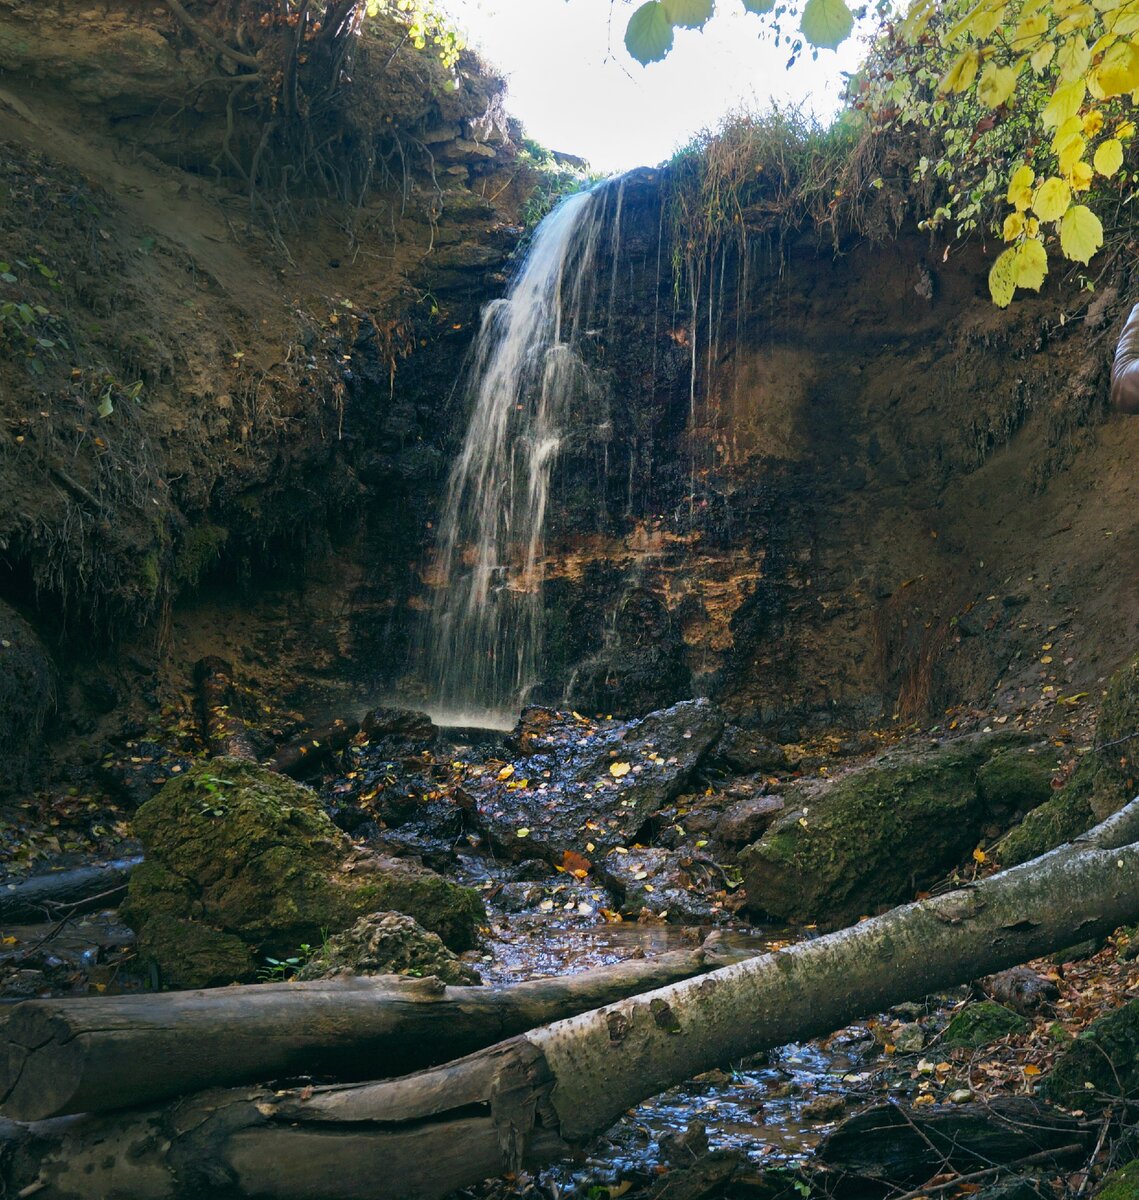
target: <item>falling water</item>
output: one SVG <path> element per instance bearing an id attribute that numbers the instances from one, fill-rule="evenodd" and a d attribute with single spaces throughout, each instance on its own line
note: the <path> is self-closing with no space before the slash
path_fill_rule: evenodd
<path id="1" fill-rule="evenodd" d="M 605 186 L 567 198 L 540 224 L 522 269 L 505 298 L 488 305 L 461 386 L 471 416 L 464 443 L 451 472 L 436 551 L 435 581 L 438 585 L 430 615 L 427 652 L 431 715 L 442 724 L 509 728 L 539 674 L 541 660 L 544 529 L 552 466 L 586 400 L 595 396 L 600 385 L 579 352 L 594 299 L 596 250 L 606 218 Z"/>

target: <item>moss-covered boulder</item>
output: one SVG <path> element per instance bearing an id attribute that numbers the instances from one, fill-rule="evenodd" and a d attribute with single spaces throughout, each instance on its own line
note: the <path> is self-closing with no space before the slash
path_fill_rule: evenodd
<path id="1" fill-rule="evenodd" d="M 1015 1012 L 993 1001 L 983 1000 L 968 1005 L 953 1016 L 942 1036 L 942 1044 L 947 1048 L 979 1049 L 992 1044 L 1012 1033 L 1026 1032 L 1030 1027 L 1030 1022 Z"/>
<path id="2" fill-rule="evenodd" d="M 298 980 L 315 980 L 347 973 L 355 975 L 380 975 L 395 974 L 421 977 L 434 976 L 446 984 L 467 985 L 482 983 L 479 974 L 449 950 L 437 935 L 426 930 L 412 918 L 397 912 L 384 912 L 362 917 L 349 929 L 328 939 L 319 950 L 296 974 Z"/>
<path id="3" fill-rule="evenodd" d="M 1102 1107 L 1120 1098 L 1139 1096 L 1139 1000 L 1135 1000 L 1091 1024 L 1056 1061 L 1045 1085 L 1046 1094 L 1052 1100 L 1065 1107 L 1090 1110 Z"/>
<path id="4" fill-rule="evenodd" d="M 983 800 L 978 783 L 979 770 L 999 751 L 1006 752 L 1016 739 L 1005 736 L 962 740 L 922 752 L 901 753 L 857 771 L 829 785 L 816 783 L 786 793 L 787 811 L 756 843 L 742 851 L 748 909 L 783 919 L 812 920 L 825 925 L 847 924 L 884 906 L 912 899 L 916 889 L 953 869 L 976 843 L 993 813 L 993 802 Z"/>
<path id="5" fill-rule="evenodd" d="M 1135 1200 L 1139 1195 L 1139 1158 L 1106 1175 L 1099 1187 L 1094 1193 L 1095 1200 Z"/>
<path id="6" fill-rule="evenodd" d="M 1139 792 L 1139 741 L 1132 737 L 1139 727 L 1139 657 L 1112 677 L 1102 703 L 1094 746 L 1083 756 L 1068 783 L 1057 794 L 1032 812 L 1002 839 L 996 851 L 1003 866 L 1010 866 L 1025 862 L 1076 837 L 1123 806 Z"/>
<path id="7" fill-rule="evenodd" d="M 359 852 L 325 814 L 314 792 L 296 782 L 244 760 L 219 758 L 201 764 L 170 782 L 135 814 L 135 829 L 145 848 L 146 860 L 134 872 L 122 913 L 138 934 L 141 953 L 159 966 L 165 981 L 180 987 L 207 986 L 255 977 L 258 962 L 269 956 L 287 958 L 303 943 L 319 943 L 326 934 L 341 932 L 363 915 L 386 909 L 409 914 L 458 951 L 474 946 L 477 923 L 485 918 L 477 893 L 457 886 L 415 863 Z"/>

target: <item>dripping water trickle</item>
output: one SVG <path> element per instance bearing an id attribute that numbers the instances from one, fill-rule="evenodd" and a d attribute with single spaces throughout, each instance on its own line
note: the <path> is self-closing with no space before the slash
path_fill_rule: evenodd
<path id="1" fill-rule="evenodd" d="M 545 525 L 553 464 L 584 413 L 595 409 L 601 385 L 581 354 L 595 300 L 597 248 L 607 217 L 607 187 L 602 186 L 568 198 L 540 224 L 522 268 L 506 297 L 485 308 L 481 328 L 459 386 L 470 414 L 468 430 L 449 479 L 433 569 L 434 594 L 424 639 L 429 711 L 439 724 L 510 728 L 541 672 L 543 623 L 542 592 Z"/>

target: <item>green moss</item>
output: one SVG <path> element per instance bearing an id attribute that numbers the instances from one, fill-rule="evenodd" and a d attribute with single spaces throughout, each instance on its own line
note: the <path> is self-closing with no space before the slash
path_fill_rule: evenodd
<path id="1" fill-rule="evenodd" d="M 759 841 L 742 853 L 750 909 L 786 918 L 811 919 L 826 923 L 847 923 L 886 904 L 909 900 L 923 878 L 935 878 L 956 864 L 975 843 L 986 813 L 977 793 L 976 773 L 999 743 L 981 739 L 871 767 L 839 780 L 825 793 L 776 823 Z M 919 863 L 923 875 L 915 879 L 914 866 Z"/>
<path id="2" fill-rule="evenodd" d="M 946 1048 L 978 1049 L 992 1044 L 1010 1034 L 1026 1031 L 1030 1026 L 1027 1020 L 1001 1005 L 987 1000 L 971 1004 L 953 1016 L 941 1039 Z"/>
<path id="3" fill-rule="evenodd" d="M 1094 1195 L 1096 1200 L 1135 1200 L 1139 1195 L 1139 1158 L 1107 1175 Z"/>
<path id="4" fill-rule="evenodd" d="M 181 589 L 192 589 L 196 587 L 202 575 L 218 558 L 230 534 L 226 528 L 206 522 L 191 529 L 185 536 L 175 553 L 172 568 L 174 582 Z"/>
<path id="5" fill-rule="evenodd" d="M 365 913 L 393 909 L 409 914 L 458 951 L 475 946 L 477 924 L 486 918 L 477 892 L 453 884 L 423 867 L 395 860 L 358 860 L 346 871 L 354 847 L 321 808 L 315 793 L 292 780 L 247 761 L 221 758 L 202 763 L 169 783 L 136 813 L 135 830 L 144 845 L 146 860 L 132 878 L 123 915 L 145 940 L 148 954 L 169 978 L 182 980 L 205 970 L 187 959 L 187 941 L 180 926 L 171 926 L 168 921 L 199 921 L 221 935 L 236 937 L 253 954 L 286 957 L 301 943 L 319 943 L 325 933 L 342 931 Z M 163 931 L 178 934 L 166 944 L 158 934 Z"/>
<path id="6" fill-rule="evenodd" d="M 194 920 L 163 913 L 151 916 L 139 930 L 136 946 L 140 958 L 158 965 L 163 985 L 184 988 L 223 986 L 235 982 L 252 982 L 256 976 L 256 961 L 252 948 L 239 937 Z"/>
<path id="7" fill-rule="evenodd" d="M 1139 1093 L 1139 1000 L 1135 1000 L 1095 1022 L 1076 1038 L 1062 1056 L 1058 1058 L 1044 1088 L 1049 1098 L 1065 1107 L 1088 1109 L 1099 1108 L 1120 1097 L 1132 1097 Z"/>
<path id="8" fill-rule="evenodd" d="M 1096 732 L 1095 746 L 1081 759 L 1070 780 L 1059 793 L 1031 813 L 997 845 L 997 856 L 1004 867 L 1027 861 L 1072 839 L 1119 809 L 1139 791 L 1139 738 L 1132 737 L 1139 728 L 1139 657 L 1115 674 L 1110 682 L 1102 704 Z"/>
<path id="9" fill-rule="evenodd" d="M 992 812 L 1003 808 L 1025 813 L 1048 801 L 1053 795 L 1053 757 L 1030 748 L 1021 749 L 1011 748 L 994 756 L 980 767 L 977 773 L 978 794 L 983 804 Z"/>

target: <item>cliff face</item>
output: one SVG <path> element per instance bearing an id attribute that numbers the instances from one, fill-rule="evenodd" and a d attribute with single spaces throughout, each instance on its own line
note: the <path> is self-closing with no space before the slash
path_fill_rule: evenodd
<path id="1" fill-rule="evenodd" d="M 266 111 L 233 82 L 243 69 L 167 9 L 122 0 L 99 14 L 64 0 L 47 9 L 0 1 L 0 184 L 4 188 L 0 333 L 0 617 L 26 687 L 0 693 L 0 739 L 15 757 L 54 705 L 53 735 L 74 761 L 93 762 L 108 736 L 139 736 L 159 713 L 183 713 L 191 664 L 204 653 L 231 657 L 252 694 L 273 697 L 273 727 L 385 697 L 423 698 L 412 662 L 418 623 L 432 596 L 431 548 L 447 473 L 467 416 L 452 390 L 484 301 L 502 293 L 530 178 L 517 161 L 498 81 L 464 59 L 452 91 L 436 59 L 401 47 L 398 27 L 372 25 L 353 68 L 362 103 L 342 114 L 340 156 L 293 191 L 259 163 Z M 1105 377 L 1128 299 L 1119 280 L 1084 292 L 1071 280 L 1000 313 L 987 302 L 981 248 L 944 249 L 914 235 L 829 242 L 803 228 L 775 239 L 758 228 L 702 262 L 698 295 L 674 286 L 668 174 L 646 170 L 620 186 L 620 224 L 599 254 L 598 315 L 586 352 L 604 386 L 570 423 L 553 474 L 543 587 L 546 668 L 535 698 L 594 711 L 632 714 L 701 693 L 784 740 L 820 730 L 923 719 L 967 723 L 970 706 L 1073 711 L 1133 649 L 1139 632 L 1139 545 L 1132 474 L 1139 420 L 1108 413 Z M 226 7 L 192 9 L 238 55 L 269 54 Z"/>
<path id="2" fill-rule="evenodd" d="M 456 360 L 518 237 L 515 220 L 529 175 L 515 160 L 517 131 L 501 113 L 501 82 L 468 56 L 449 75 L 431 51 L 414 52 L 398 23 L 369 21 L 329 117 L 341 139 L 293 182 L 260 151 L 274 145 L 273 44 L 252 36 L 239 6 L 192 5 L 189 25 L 168 8 L 127 0 L 98 11 L 64 0 L 48 7 L 0 3 L 0 603 L 23 614 L 63 671 L 37 690 L 36 721 L 56 702 L 56 732 L 88 739 L 81 754 L 96 755 L 102 732 L 139 724 L 185 688 L 187 664 L 206 649 L 244 657 L 255 687 L 269 668 L 284 676 L 295 661 L 334 678 L 360 668 L 346 613 L 357 607 L 381 610 L 406 589 L 406 539 L 419 543 L 424 497 L 436 490 L 449 436 L 439 416 Z M 27 723 L 0 699 L 0 744 L 23 751 Z M 44 647 L 26 646 L 23 657 L 38 662 Z"/>
<path id="3" fill-rule="evenodd" d="M 592 712 L 637 712 L 692 694 L 711 694 L 739 716 L 787 740 L 820 729 L 913 720 L 966 720 L 968 708 L 992 702 L 1041 713 L 1082 692 L 1097 697 L 1101 680 L 1132 653 L 1139 630 L 1139 539 L 1130 459 L 1139 447 L 1139 420 L 1107 412 L 1107 373 L 1118 327 L 1130 304 L 1111 283 L 1081 293 L 1071 281 L 1001 312 L 985 295 L 986 259 L 975 245 L 951 251 L 905 232 L 880 244 L 853 238 L 836 248 L 807 233 L 749 239 L 743 255 L 729 247 L 705 263 L 699 303 L 676 299 L 661 211 L 668 176 L 649 171 L 625 184 L 618 249 L 598 270 L 613 285 L 590 352 L 609 394 L 603 412 L 577 414 L 553 475 L 546 564 L 547 676 L 538 694 Z"/>

